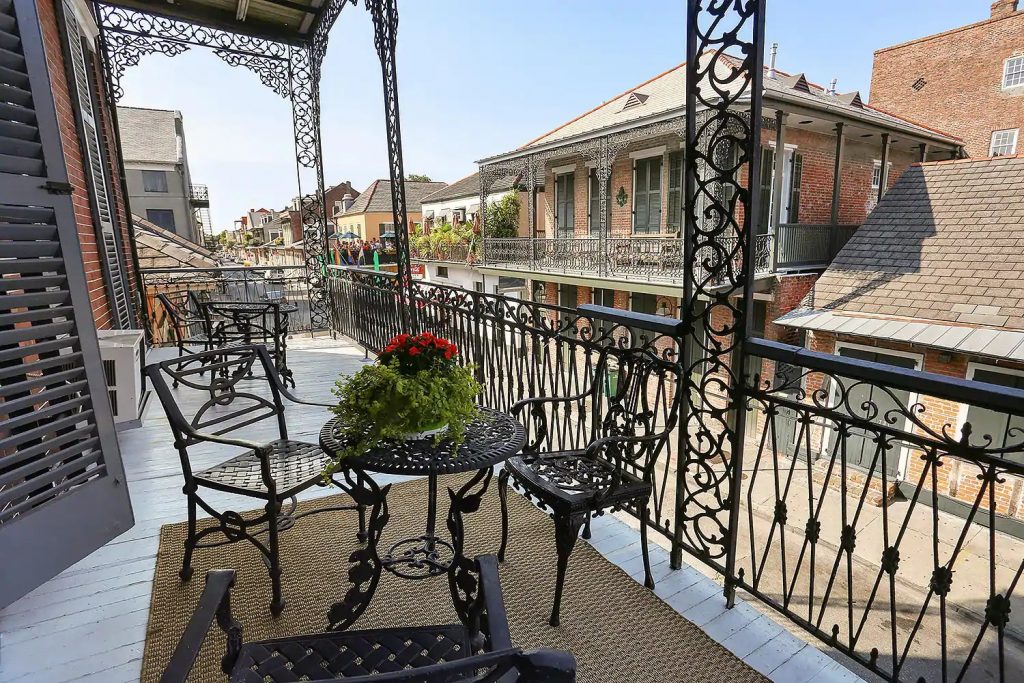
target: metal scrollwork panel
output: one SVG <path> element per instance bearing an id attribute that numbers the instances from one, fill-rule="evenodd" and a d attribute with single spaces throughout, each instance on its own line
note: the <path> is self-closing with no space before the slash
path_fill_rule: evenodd
<path id="1" fill-rule="evenodd" d="M 746 330 L 746 289 L 753 271 L 744 257 L 752 240 L 751 216 L 755 209 L 750 176 L 756 166 L 760 116 L 753 121 L 742 110 L 750 105 L 740 101 L 753 95 L 754 107 L 759 106 L 763 39 L 763 0 L 689 0 L 687 22 L 686 166 L 684 263 L 690 265 L 684 274 L 684 322 L 687 330 L 685 363 L 687 390 L 684 395 L 677 493 L 676 539 L 681 546 L 728 574 L 733 557 L 733 520 L 737 499 L 734 488 L 742 448 L 742 425 L 735 408 L 743 402 L 739 347 Z M 747 182 L 741 182 L 740 172 L 748 173 Z"/>

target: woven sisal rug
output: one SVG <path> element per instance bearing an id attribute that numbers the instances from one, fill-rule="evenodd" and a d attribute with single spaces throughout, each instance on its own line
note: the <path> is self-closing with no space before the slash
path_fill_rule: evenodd
<path id="1" fill-rule="evenodd" d="M 579 682 L 638 683 L 721 681 L 764 681 L 762 677 L 581 540 L 571 557 L 560 627 L 552 628 L 546 624 L 552 602 L 555 567 L 554 529 L 548 516 L 514 493 L 509 496 L 511 525 L 509 555 L 499 571 L 514 644 L 524 647 L 543 646 L 571 651 L 579 661 Z M 324 631 L 327 606 L 345 593 L 346 559 L 355 546 L 356 521 L 354 512 L 330 512 L 302 519 L 280 538 L 286 611 L 275 621 L 269 614 L 270 582 L 258 552 L 248 542 L 195 551 L 193 580 L 183 586 L 178 577 L 185 535 L 185 523 L 166 525 L 162 528 L 143 661 L 142 682 L 157 681 L 199 599 L 206 570 L 232 567 L 239 572 L 232 596 L 233 615 L 243 623 L 245 641 Z M 354 628 L 457 623 L 445 578 L 422 581 L 401 580 L 385 572 L 372 604 Z M 426 481 L 415 481 L 394 485 L 389 496 L 391 519 L 382 539 L 382 551 L 397 538 L 421 533 L 426 509 Z M 481 510 L 467 517 L 469 554 L 497 551 L 500 539 L 500 514 L 494 481 Z M 214 625 L 193 671 L 193 681 L 224 682 L 218 663 L 224 647 L 224 636 Z M 458 478 L 443 479 L 439 504 L 441 515 L 447 512 L 445 488 Z M 325 505 L 337 497 L 301 503 L 300 508 Z"/>

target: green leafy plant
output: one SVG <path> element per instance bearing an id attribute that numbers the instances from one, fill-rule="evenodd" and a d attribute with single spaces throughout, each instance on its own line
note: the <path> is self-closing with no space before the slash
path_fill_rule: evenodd
<path id="1" fill-rule="evenodd" d="M 513 238 L 518 236 L 520 202 L 517 193 L 513 191 L 507 193 L 497 202 L 491 203 L 487 209 L 486 222 L 487 237 L 494 238 Z"/>
<path id="2" fill-rule="evenodd" d="M 475 400 L 481 389 L 470 368 L 460 365 L 457 345 L 428 333 L 413 336 L 406 334 L 395 336 L 378 358 L 377 363 L 363 368 L 349 378 L 338 380 L 333 392 L 340 402 L 331 409 L 343 426 L 342 439 L 347 445 L 324 470 L 325 479 L 337 470 L 345 458 L 361 454 L 387 440 L 442 427 L 447 429 L 435 435 L 435 442 L 450 441 L 453 455 L 464 441 L 466 425 L 477 415 Z"/>

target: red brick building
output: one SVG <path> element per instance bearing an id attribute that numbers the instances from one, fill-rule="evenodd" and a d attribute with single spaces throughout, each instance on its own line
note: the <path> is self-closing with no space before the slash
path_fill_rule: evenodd
<path id="1" fill-rule="evenodd" d="M 804 307 L 774 322 L 806 337 L 806 346 L 812 350 L 1019 389 L 1024 388 L 1024 204 L 1020 200 L 1024 179 L 1024 154 L 1013 157 L 931 163 L 913 166 L 899 180 L 810 291 Z M 991 438 L 991 448 L 1008 448 L 1021 439 L 1022 420 L 994 410 L 895 390 L 891 395 L 907 406 L 919 403 L 925 408 L 917 417 L 934 433 L 977 444 Z M 977 466 L 953 459 L 938 472 L 937 490 L 950 507 L 971 505 L 981 485 Z M 1024 535 L 1024 480 L 1009 476 L 993 485 L 996 512 L 1004 518 L 1004 529 Z M 920 475 L 922 459 L 907 451 L 890 463 L 899 481 L 913 481 Z M 807 377 L 807 395 L 822 387 Z M 859 464 L 848 441 L 846 454 L 854 466 Z M 819 433 L 822 450 L 828 450 L 827 433 Z M 970 423 L 972 437 L 961 434 L 965 424 Z M 1017 451 L 1003 456 L 1017 459 Z"/>
<path id="2" fill-rule="evenodd" d="M 972 157 L 985 157 L 997 154 L 1014 154 L 1024 151 L 1024 140 L 1019 139 L 1024 125 L 1024 10 L 1018 0 L 998 0 L 991 4 L 991 17 L 982 21 L 879 50 L 875 53 L 870 94 L 871 105 L 894 114 L 926 123 L 963 138 L 966 153 Z M 984 0 L 971 0 L 982 9 Z"/>
<path id="3" fill-rule="evenodd" d="M 21 26 L 21 30 L 40 30 L 42 35 L 49 81 L 56 110 L 61 145 L 66 163 L 77 229 L 93 316 L 98 329 L 138 328 L 136 308 L 138 300 L 134 266 L 132 237 L 121 178 L 121 164 L 109 96 L 103 76 L 97 42 L 98 30 L 92 14 L 92 5 L 81 0 L 37 0 L 39 26 Z"/>
<path id="4" fill-rule="evenodd" d="M 478 267 L 485 275 L 529 278 L 529 297 L 569 307 L 596 302 L 646 313 L 676 314 L 682 290 L 683 144 L 685 65 L 680 65 L 643 83 L 510 152 L 482 160 L 480 167 L 521 174 L 520 166 L 533 163 L 536 182 L 535 238 L 485 240 L 484 263 Z M 762 160 L 758 191 L 765 210 L 756 231 L 755 328 L 771 339 L 787 339 L 791 333 L 769 322 L 796 306 L 841 246 L 873 208 L 880 196 L 910 165 L 923 159 L 948 159 L 961 153 L 958 138 L 866 105 L 858 93 L 838 93 L 809 82 L 803 74 L 786 74 L 768 67 L 764 78 Z M 604 145 L 611 155 L 605 218 L 600 215 L 600 186 L 594 152 Z"/>

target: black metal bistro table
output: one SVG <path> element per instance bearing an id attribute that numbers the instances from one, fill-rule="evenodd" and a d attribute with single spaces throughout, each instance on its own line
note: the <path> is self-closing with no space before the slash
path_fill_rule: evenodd
<path id="1" fill-rule="evenodd" d="M 208 326 L 212 347 L 220 347 L 258 343 L 270 344 L 269 350 L 282 381 L 287 385 L 295 386 L 293 375 L 287 364 L 287 337 L 289 330 L 289 315 L 298 311 L 297 305 L 293 303 L 267 302 L 248 302 L 209 300 L 200 303 L 202 315 Z"/>
<path id="2" fill-rule="evenodd" d="M 365 544 L 351 555 L 348 576 L 351 586 L 342 600 L 334 604 L 328 614 L 332 630 L 342 630 L 353 624 L 365 610 L 372 598 L 384 570 L 404 579 L 420 580 L 447 574 L 453 595 L 472 593 L 471 586 L 464 586 L 473 569 L 473 561 L 463 553 L 464 537 L 463 515 L 477 511 L 492 478 L 494 466 L 519 453 L 525 444 L 526 437 L 524 427 L 508 414 L 479 406 L 479 417 L 467 425 L 465 439 L 455 454 L 448 439 L 435 444 L 434 438 L 389 441 L 361 455 L 343 459 L 343 467 L 332 475 L 332 482 L 370 512 L 369 519 L 358 537 Z M 387 497 L 392 485 L 378 486 L 370 473 L 426 476 L 428 481 L 427 517 L 423 534 L 398 540 L 382 555 L 377 545 L 390 518 Z M 446 522 L 448 538 L 439 535 L 437 527 L 438 479 L 440 475 L 461 473 L 475 471 L 471 479 L 457 490 L 449 488 L 450 507 Z M 331 457 L 347 447 L 339 419 L 327 421 L 320 434 L 320 447 Z"/>

